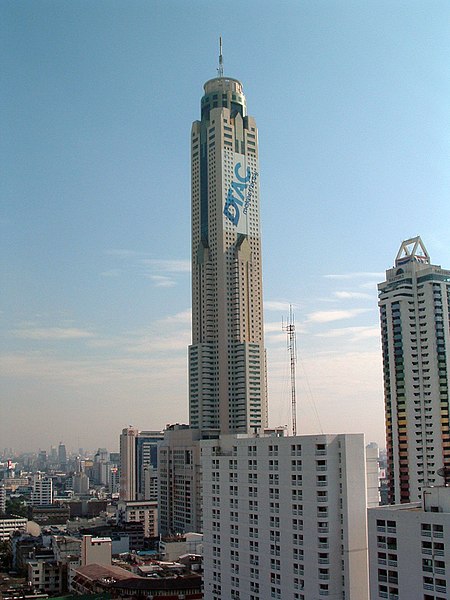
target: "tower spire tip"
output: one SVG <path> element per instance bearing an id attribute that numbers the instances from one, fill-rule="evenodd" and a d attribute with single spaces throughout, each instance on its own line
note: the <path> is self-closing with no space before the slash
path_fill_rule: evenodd
<path id="1" fill-rule="evenodd" d="M 224 74 L 223 69 L 223 64 L 222 45 L 222 36 L 220 36 L 219 39 L 219 65 L 217 71 L 218 77 L 223 77 Z"/>

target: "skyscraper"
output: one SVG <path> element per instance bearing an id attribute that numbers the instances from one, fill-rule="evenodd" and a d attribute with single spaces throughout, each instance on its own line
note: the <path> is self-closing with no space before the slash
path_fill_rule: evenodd
<path id="1" fill-rule="evenodd" d="M 156 471 L 157 467 L 157 443 L 163 439 L 163 434 L 158 431 L 139 431 L 135 428 L 129 427 L 122 430 L 120 437 L 120 499 L 125 501 L 150 499 L 145 497 L 146 486 L 145 485 L 145 480 L 148 475 L 147 471 L 150 466 Z"/>
<path id="2" fill-rule="evenodd" d="M 393 268 L 386 270 L 386 281 L 378 285 L 382 340 L 389 489 L 389 498 L 391 503 L 415 502 L 421 498 L 421 490 L 425 485 L 443 482 L 437 473 L 440 467 L 450 468 L 449 401 L 450 341 L 450 272 L 430 263 L 430 258 L 419 236 L 402 242 Z"/>
<path id="3" fill-rule="evenodd" d="M 267 426 L 266 374 L 263 335 L 263 317 L 259 197 L 258 137 L 255 120 L 247 114 L 246 102 L 241 83 L 237 80 L 223 76 L 222 58 L 220 54 L 218 77 L 205 82 L 201 105 L 201 120 L 193 122 L 191 138 L 192 182 L 192 344 L 189 349 L 190 427 L 212 432 L 237 433 L 252 431 Z"/>

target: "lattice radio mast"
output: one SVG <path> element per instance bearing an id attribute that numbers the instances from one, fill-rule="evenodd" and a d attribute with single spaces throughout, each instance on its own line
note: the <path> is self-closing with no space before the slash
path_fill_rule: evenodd
<path id="1" fill-rule="evenodd" d="M 291 391 L 292 428 L 292 433 L 295 437 L 297 433 L 296 402 L 296 365 L 297 359 L 296 338 L 293 306 L 290 304 L 289 311 L 289 319 L 286 325 L 282 324 L 282 330 L 287 333 L 287 345 L 290 356 L 290 369 Z"/>

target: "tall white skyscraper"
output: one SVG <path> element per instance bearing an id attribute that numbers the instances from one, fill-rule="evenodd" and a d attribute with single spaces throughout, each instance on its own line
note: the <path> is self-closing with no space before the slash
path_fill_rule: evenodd
<path id="1" fill-rule="evenodd" d="M 205 82 L 201 105 L 201 120 L 193 123 L 191 136 L 192 180 L 192 344 L 189 349 L 189 378 L 190 426 L 203 431 L 229 433 L 247 432 L 267 425 L 266 372 L 264 347 L 259 196 L 258 136 L 255 120 L 247 115 L 246 102 L 241 83 L 237 80 L 223 76 L 221 56 L 218 77 Z"/>
<path id="2" fill-rule="evenodd" d="M 393 267 L 386 271 L 386 281 L 378 285 L 382 339 L 387 445 L 387 455 L 390 503 L 396 504 L 418 501 L 421 497 L 421 491 L 424 486 L 440 481 L 436 474 L 440 467 L 450 468 L 449 401 L 450 341 L 450 271 L 430 263 L 430 258 L 419 236 L 402 242 Z"/>

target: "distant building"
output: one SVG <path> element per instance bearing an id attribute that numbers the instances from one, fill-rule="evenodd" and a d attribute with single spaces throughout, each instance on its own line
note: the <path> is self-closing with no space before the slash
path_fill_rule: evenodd
<path id="1" fill-rule="evenodd" d="M 325 597 L 353 600 L 368 600 L 366 505 L 364 439 L 360 434 L 281 437 L 221 436 L 220 440 L 202 440 L 204 568 L 205 600 L 259 599 L 308 600 Z"/>
<path id="2" fill-rule="evenodd" d="M 117 521 L 118 525 L 125 523 L 138 522 L 142 523 L 144 528 L 144 537 L 149 538 L 154 538 L 158 536 L 158 506 L 157 501 L 119 501 L 117 509 Z"/>
<path id="3" fill-rule="evenodd" d="M 85 495 L 89 494 L 89 478 L 84 472 L 80 472 L 74 474 L 72 478 L 73 484 L 73 490 L 75 494 L 80 495 Z"/>
<path id="4" fill-rule="evenodd" d="M 25 531 L 27 527 L 28 520 L 26 518 L 10 516 L 2 515 L 0 518 L 0 541 L 8 540 L 14 532 L 19 531 Z"/>
<path id="5" fill-rule="evenodd" d="M 58 447 L 58 462 L 60 467 L 64 472 L 67 468 L 67 457 L 66 448 L 65 446 L 61 441 Z"/>
<path id="6" fill-rule="evenodd" d="M 53 504 L 53 487 L 52 478 L 46 476 L 41 473 L 34 474 L 33 481 L 32 504 L 34 506 L 47 506 Z"/>
<path id="7" fill-rule="evenodd" d="M 403 242 L 397 254 L 394 266 L 386 271 L 386 281 L 378 285 L 382 340 L 387 444 L 387 473 L 389 481 L 389 501 L 394 504 L 420 501 L 422 488 L 440 482 L 436 472 L 440 467 L 450 468 L 449 389 L 450 352 L 450 271 L 430 263 L 430 258 L 420 237 L 415 237 Z"/>
<path id="8" fill-rule="evenodd" d="M 5 513 L 6 507 L 6 489 L 3 484 L 0 484 L 0 515 L 4 513 Z"/>
<path id="9" fill-rule="evenodd" d="M 380 506 L 380 481 L 379 458 L 379 449 L 377 444 L 372 442 L 366 446 L 366 462 L 367 484 L 367 506 L 371 507 Z"/>
<path id="10" fill-rule="evenodd" d="M 119 495 L 121 500 L 127 501 L 132 500 L 146 500 L 151 498 L 144 498 L 146 491 L 145 483 L 146 471 L 150 466 L 157 470 L 157 445 L 163 438 L 163 433 L 156 431 L 140 431 L 133 427 L 129 427 L 122 430 L 120 437 L 120 490 Z M 150 493 L 150 488 L 146 489 Z"/>
<path id="11" fill-rule="evenodd" d="M 450 488 L 441 486 L 423 488 L 423 501 L 419 502 L 386 506 L 368 509 L 370 593 L 371 600 L 394 598 L 412 600 L 447 600 L 450 596 L 450 575 L 448 567 L 450 563 Z"/>

